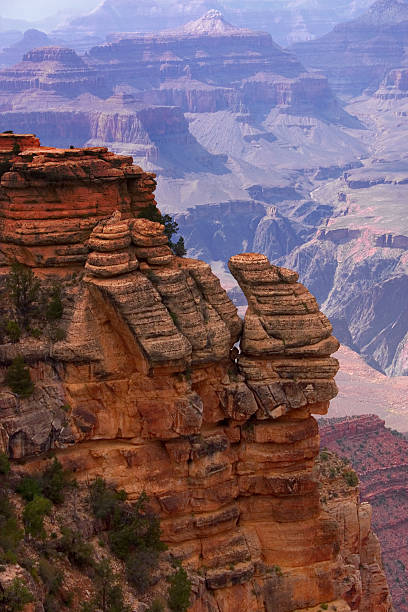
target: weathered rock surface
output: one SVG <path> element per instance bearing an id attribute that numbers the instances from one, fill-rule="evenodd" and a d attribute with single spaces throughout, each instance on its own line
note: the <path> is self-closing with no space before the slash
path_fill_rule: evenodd
<path id="1" fill-rule="evenodd" d="M 25 357 L 36 383 L 35 395 L 27 399 L 16 398 L 2 382 L 1 445 L 12 459 L 25 459 L 24 469 L 38 470 L 46 460 L 41 454 L 53 448 L 64 465 L 85 481 L 100 475 L 125 490 L 133 500 L 145 489 L 161 519 L 164 540 L 190 571 L 202 573 L 202 588 L 190 610 L 200 612 L 205 602 L 209 610 L 287 612 L 317 608 L 328 601 L 341 610 L 349 610 L 350 592 L 348 562 L 342 552 L 338 521 L 322 511 L 314 465 L 319 447 L 318 425 L 311 414 L 325 414 L 337 390 L 333 379 L 339 364 L 329 355 L 339 347 L 326 317 L 320 313 L 312 295 L 297 280 L 297 273 L 271 265 L 265 256 L 249 253 L 231 257 L 230 267 L 250 303 L 244 324 L 207 263 L 175 257 L 169 252 L 162 226 L 135 217 L 146 199 L 154 203 L 154 180 L 126 159 L 101 150 L 55 150 L 24 147 L 24 137 L 20 137 L 22 151 L 17 155 L 4 146 L 11 167 L 2 175 L 2 225 L 3 276 L 16 255 L 37 273 L 69 278 L 63 321 L 65 339 L 47 343 L 25 337 L 24 344 L 1 345 L 2 375 L 19 348 Z M 361 577 L 361 600 L 368 602 L 363 611 L 392 610 L 384 582 L 382 608 L 375 608 L 379 589 L 371 587 L 377 574 L 368 567 L 366 581 Z M 65 260 L 65 251 L 53 253 L 62 259 L 38 258 L 44 248 L 59 249 L 82 242 L 81 259 Z M 86 223 L 78 234 L 78 200 L 87 208 Z M 32 426 L 41 406 L 41 432 Z M 370 565 L 378 553 L 374 546 L 367 558 Z M 73 279 L 71 273 L 84 268 L 85 274 Z M 233 347 L 240 340 L 240 351 Z"/>
<path id="2" fill-rule="evenodd" d="M 402 612 L 406 612 L 408 608 L 406 599 L 408 554 L 406 543 L 407 525 L 407 496 L 408 492 L 407 461 L 408 440 L 402 434 L 384 427 L 384 421 L 372 414 L 346 418 L 324 419 L 320 422 L 321 445 L 351 459 L 354 467 L 360 478 L 360 491 L 364 506 L 371 505 L 373 514 L 372 524 L 380 541 L 385 573 L 389 583 L 395 609 Z"/>
<path id="3" fill-rule="evenodd" d="M 319 467 L 320 475 L 320 496 L 323 507 L 330 517 L 335 519 L 340 526 L 340 553 L 344 562 L 344 572 L 340 579 L 346 588 L 346 593 L 344 597 L 351 609 L 368 612 L 381 612 L 392 609 L 392 604 L 383 567 L 380 544 L 378 539 L 371 529 L 371 521 L 372 509 L 369 503 L 365 502 L 360 503 L 359 492 L 356 484 L 358 480 L 352 481 L 353 473 L 347 462 L 324 450 L 320 455 Z"/>
<path id="4" fill-rule="evenodd" d="M 87 242 L 94 227 L 101 219 L 118 210 L 126 217 L 134 216 L 141 209 L 154 201 L 155 180 L 153 174 L 144 173 L 139 167 L 132 165 L 132 158 L 128 156 L 116 156 L 105 148 L 71 149 L 52 149 L 40 146 L 38 139 L 28 136 L 15 136 L 11 134 L 0 134 L 1 183 L 0 200 L 0 258 L 13 259 L 34 267 L 66 267 L 72 269 L 79 265 L 81 269 L 87 257 Z"/>

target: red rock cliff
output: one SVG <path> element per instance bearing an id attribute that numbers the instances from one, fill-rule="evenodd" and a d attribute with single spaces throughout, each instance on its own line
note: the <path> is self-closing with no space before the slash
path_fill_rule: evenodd
<path id="1" fill-rule="evenodd" d="M 367 596 L 368 606 L 358 608 L 361 599 L 350 597 L 348 560 L 341 554 L 342 536 L 338 519 L 322 509 L 314 466 L 319 447 L 319 431 L 312 414 L 325 414 L 337 390 L 333 380 L 339 365 L 330 355 L 339 348 L 330 324 L 307 289 L 299 283 L 295 272 L 272 266 L 264 255 L 246 253 L 230 258 L 230 268 L 247 297 L 249 306 L 244 323 L 207 263 L 172 255 L 161 225 L 135 217 L 140 208 L 153 200 L 154 177 L 133 166 L 130 158 L 109 154 L 106 149 L 58 150 L 29 146 L 20 138 L 21 153 L 4 146 L 8 166 L 2 177 L 0 199 L 0 231 L 4 273 L 14 257 L 34 268 L 38 274 L 57 275 L 65 281 L 64 338 L 50 342 L 28 337 L 15 344 L 0 345 L 2 372 L 18 352 L 23 352 L 37 386 L 31 399 L 22 399 L 0 385 L 0 442 L 12 459 L 26 459 L 25 468 L 37 469 L 46 461 L 41 454 L 52 448 L 81 482 L 100 475 L 124 489 L 133 500 L 145 489 L 161 517 L 164 538 L 173 552 L 196 577 L 192 612 L 234 612 L 238 610 L 280 612 L 320 609 L 320 604 L 330 602 L 331 609 L 385 612 L 392 609 L 388 596 L 375 609 Z M 359 581 L 361 559 L 355 550 L 353 576 Z M 240 351 L 233 347 L 240 339 Z"/>

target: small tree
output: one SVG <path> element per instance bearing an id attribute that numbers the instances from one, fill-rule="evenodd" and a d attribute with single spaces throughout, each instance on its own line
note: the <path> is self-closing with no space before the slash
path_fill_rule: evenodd
<path id="1" fill-rule="evenodd" d="M 30 371 L 26 365 L 23 357 L 20 355 L 15 358 L 6 373 L 5 380 L 6 383 L 14 393 L 22 397 L 27 397 L 31 396 L 34 390 L 34 385 L 31 379 Z"/>
<path id="2" fill-rule="evenodd" d="M 178 241 L 175 243 L 171 243 L 172 245 L 172 249 L 175 256 L 181 257 L 185 256 L 187 252 L 185 248 L 184 238 L 180 237 Z"/>
<path id="3" fill-rule="evenodd" d="M 40 290 L 40 282 L 35 276 L 31 269 L 15 261 L 11 266 L 11 271 L 7 279 L 7 285 L 16 315 L 20 320 L 25 329 L 29 328 L 30 317 L 37 312 L 37 302 Z"/>
<path id="4" fill-rule="evenodd" d="M 180 565 L 175 574 L 169 578 L 170 586 L 168 593 L 168 606 L 172 612 L 186 612 L 190 604 L 191 590 L 191 582 L 188 577 L 187 573 L 181 565 Z"/>
<path id="5" fill-rule="evenodd" d="M 163 215 L 158 211 L 157 207 L 151 204 L 141 210 L 138 216 L 140 218 L 145 218 L 164 225 L 164 232 L 168 239 L 169 245 L 174 254 L 181 257 L 186 254 L 184 239 L 181 237 L 175 244 L 172 240 L 173 235 L 178 233 L 179 227 L 177 222 L 168 214 Z"/>
<path id="6" fill-rule="evenodd" d="M 35 496 L 31 502 L 28 502 L 23 511 L 23 520 L 26 532 L 34 537 L 45 538 L 44 522 L 44 516 L 50 513 L 52 506 L 52 502 L 44 497 L 40 496 Z"/>

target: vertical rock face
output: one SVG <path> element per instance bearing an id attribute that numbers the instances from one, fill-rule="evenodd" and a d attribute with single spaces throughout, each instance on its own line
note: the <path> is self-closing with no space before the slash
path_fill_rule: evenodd
<path id="1" fill-rule="evenodd" d="M 36 456 L 53 447 L 81 482 L 101 475 L 125 490 L 133 500 L 145 489 L 161 519 L 163 535 L 171 550 L 196 577 L 191 610 L 216 612 L 317 610 L 322 603 L 332 602 L 337 610 L 359 610 L 349 606 L 346 562 L 340 553 L 341 539 L 338 520 L 322 509 L 314 466 L 319 447 L 318 426 L 312 415 L 325 413 L 337 390 L 333 379 L 339 364 L 330 356 L 338 347 L 328 320 L 320 313 L 316 302 L 292 271 L 272 266 L 264 255 L 248 254 L 231 257 L 230 268 L 248 298 L 249 307 L 244 323 L 207 263 L 173 256 L 161 225 L 136 216 L 142 205 L 153 201 L 154 178 L 131 165 L 131 159 L 109 154 L 105 149 L 57 150 L 35 148 L 9 158 L 10 169 L 3 174 L 1 191 L 3 272 L 14 256 L 41 272 L 64 279 L 64 339 L 48 343 L 24 337 L 19 345 L 0 345 L 2 372 L 17 352 L 23 352 L 37 386 L 33 396 L 26 400 L 13 395 L 3 382 L 0 387 L 0 444 L 12 458 L 25 458 L 30 469 L 37 469 L 44 460 Z M 82 267 L 84 274 L 74 280 L 71 273 Z"/>

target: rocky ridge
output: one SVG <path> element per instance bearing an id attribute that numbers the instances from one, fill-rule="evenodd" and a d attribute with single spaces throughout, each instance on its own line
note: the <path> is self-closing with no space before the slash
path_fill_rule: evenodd
<path id="1" fill-rule="evenodd" d="M 406 595 L 408 580 L 406 567 L 408 563 L 408 553 L 406 545 L 407 521 L 406 507 L 408 482 L 406 461 L 408 446 L 408 442 L 404 436 L 397 431 L 386 428 L 383 420 L 374 415 L 364 415 L 347 418 L 325 419 L 320 420 L 321 445 L 337 453 L 350 459 L 360 478 L 361 499 L 372 506 L 373 517 L 372 523 L 380 541 L 385 571 L 391 591 L 395 608 L 402 612 L 408 610 Z"/>
<path id="2" fill-rule="evenodd" d="M 64 466 L 74 471 L 80 484 L 100 475 L 126 491 L 132 501 L 145 489 L 162 521 L 163 537 L 172 552 L 196 578 L 192 611 L 263 611 L 317 610 L 323 602 L 338 610 L 391 611 L 385 583 L 376 581 L 381 572 L 376 548 L 353 550 L 353 567 L 342 555 L 338 521 L 322 510 L 313 466 L 319 447 L 318 427 L 311 414 L 325 414 L 337 390 L 333 379 L 339 364 L 329 355 L 339 347 L 330 324 L 294 272 L 271 265 L 265 256 L 249 253 L 231 257 L 230 268 L 250 303 L 243 323 L 207 263 L 175 257 L 168 248 L 162 226 L 136 217 L 141 207 L 154 199 L 155 179 L 130 164 L 132 160 L 100 150 L 55 150 L 40 147 L 33 137 L 4 135 L 3 156 L 6 164 L 1 181 L 3 220 L 0 229 L 3 279 L 14 257 L 31 267 L 37 275 L 64 282 L 63 338 L 48 342 L 25 335 L 17 344 L 2 344 L 0 355 L 3 376 L 16 354 L 23 353 L 36 386 L 33 396 L 25 399 L 9 391 L 3 380 L 0 396 L 2 450 L 10 456 L 17 471 L 39 471 L 48 461 L 44 453 L 53 450 Z M 233 346 L 241 338 L 240 352 Z M 68 258 L 67 245 L 75 246 Z M 366 520 L 365 534 L 372 533 Z"/>

